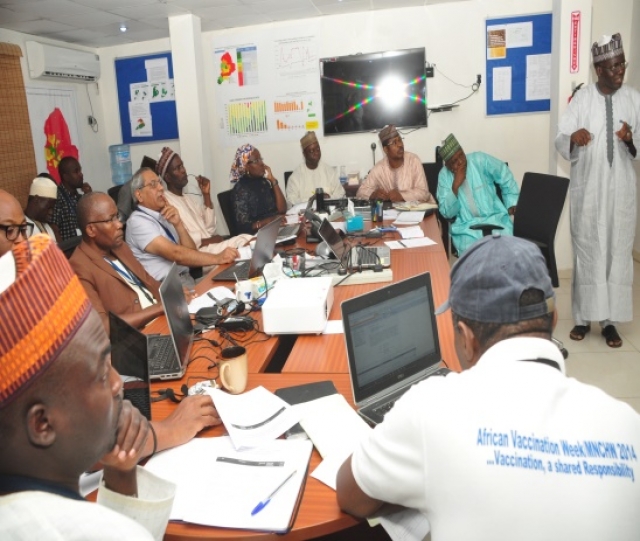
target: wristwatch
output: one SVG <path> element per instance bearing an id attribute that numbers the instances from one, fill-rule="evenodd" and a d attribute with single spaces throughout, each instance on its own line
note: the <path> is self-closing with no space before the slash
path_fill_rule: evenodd
<path id="1" fill-rule="evenodd" d="M 272 181 L 272 186 L 277 186 L 279 183 L 277 179 L 274 179 L 273 183 Z"/>

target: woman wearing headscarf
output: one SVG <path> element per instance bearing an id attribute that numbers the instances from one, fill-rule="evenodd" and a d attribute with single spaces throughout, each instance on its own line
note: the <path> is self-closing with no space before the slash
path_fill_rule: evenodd
<path id="1" fill-rule="evenodd" d="M 239 233 L 255 234 L 260 228 L 286 212 L 287 207 L 285 197 L 280 188 L 278 181 L 273 175 L 270 167 L 265 164 L 258 149 L 249 144 L 238 147 L 231 169 L 230 177 L 231 183 L 235 182 L 231 196 L 236 225 Z"/>

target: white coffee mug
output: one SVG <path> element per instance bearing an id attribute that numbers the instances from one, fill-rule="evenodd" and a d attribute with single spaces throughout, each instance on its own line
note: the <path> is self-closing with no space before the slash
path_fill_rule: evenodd
<path id="1" fill-rule="evenodd" d="M 221 358 L 218 362 L 220 380 L 223 388 L 231 394 L 240 394 L 246 389 L 248 378 L 248 363 L 246 349 L 241 346 L 230 346 L 222 350 L 221 354 Z"/>

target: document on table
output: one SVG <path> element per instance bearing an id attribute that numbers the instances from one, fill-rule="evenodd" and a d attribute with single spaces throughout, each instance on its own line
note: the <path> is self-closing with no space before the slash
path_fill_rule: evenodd
<path id="1" fill-rule="evenodd" d="M 393 222 L 395 226 L 400 226 L 414 224 L 419 224 L 424 218 L 425 211 L 407 211 L 399 214 L 395 221 Z"/>
<path id="2" fill-rule="evenodd" d="M 430 530 L 430 524 L 426 516 L 416 509 L 405 508 L 398 511 L 376 517 L 389 536 L 394 541 L 421 541 L 426 537 Z"/>
<path id="3" fill-rule="evenodd" d="M 402 249 L 433 245 L 438 244 L 427 236 L 422 238 L 414 238 L 398 241 L 386 241 L 385 244 L 391 249 Z"/>
<path id="4" fill-rule="evenodd" d="M 300 420 L 299 413 L 283 400 L 261 386 L 242 394 L 236 395 L 231 395 L 222 390 L 208 388 L 207 391 L 210 395 L 236 449 L 258 447 L 276 439 Z"/>
<path id="5" fill-rule="evenodd" d="M 235 294 L 228 288 L 223 286 L 219 286 L 211 289 L 206 293 L 195 298 L 188 304 L 188 310 L 190 314 L 196 314 L 202 307 L 211 307 L 215 305 L 217 301 L 224 299 L 231 299 L 235 298 Z"/>
<path id="6" fill-rule="evenodd" d="M 145 467 L 151 472 L 176 484 L 177 488 L 170 519 L 211 526 L 286 533 L 293 523 L 306 477 L 313 444 L 308 440 L 274 440 L 259 449 L 236 451 L 229 437 L 212 438 L 196 438 L 186 444 L 157 454 L 148 461 Z M 258 505 L 267 501 L 266 505 L 256 513 Z"/>
<path id="7" fill-rule="evenodd" d="M 300 424 L 323 458 L 323 462 L 313 471 L 312 476 L 335 490 L 335 482 L 338 469 L 344 461 L 353 451 L 358 442 L 369 434 L 371 428 L 356 412 L 347 402 L 341 394 L 333 394 L 318 399 L 292 406 L 300 416 Z"/>

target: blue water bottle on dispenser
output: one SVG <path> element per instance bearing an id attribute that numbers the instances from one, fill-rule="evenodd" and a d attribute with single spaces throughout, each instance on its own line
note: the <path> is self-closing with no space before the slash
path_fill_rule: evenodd
<path id="1" fill-rule="evenodd" d="M 110 163 L 112 175 L 112 181 L 114 185 L 120 185 L 124 184 L 130 180 L 132 176 L 132 168 L 130 152 L 130 146 L 126 144 L 120 145 L 112 145 L 109 147 L 110 157 Z"/>

